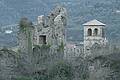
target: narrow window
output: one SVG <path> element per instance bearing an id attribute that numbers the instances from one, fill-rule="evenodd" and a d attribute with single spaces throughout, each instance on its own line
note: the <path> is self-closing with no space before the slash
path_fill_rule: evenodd
<path id="1" fill-rule="evenodd" d="M 39 43 L 42 44 L 46 44 L 46 35 L 40 35 L 39 38 Z"/>
<path id="2" fill-rule="evenodd" d="M 102 31 L 102 37 L 105 37 L 105 33 L 103 28 Z"/>
<path id="3" fill-rule="evenodd" d="M 98 34 L 98 29 L 96 27 L 94 30 L 94 35 L 97 36 Z"/>
<path id="4" fill-rule="evenodd" d="M 90 29 L 88 29 L 88 36 L 92 36 L 92 30 Z"/>

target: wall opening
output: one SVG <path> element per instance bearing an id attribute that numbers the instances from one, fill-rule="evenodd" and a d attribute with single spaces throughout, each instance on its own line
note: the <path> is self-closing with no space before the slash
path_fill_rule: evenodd
<path id="1" fill-rule="evenodd" d="M 102 37 L 105 37 L 105 32 L 103 28 L 102 31 Z"/>
<path id="2" fill-rule="evenodd" d="M 98 34 L 98 29 L 96 27 L 94 30 L 94 35 L 97 36 Z"/>
<path id="3" fill-rule="evenodd" d="M 88 36 L 92 36 L 92 29 L 88 29 Z"/>
<path id="4" fill-rule="evenodd" d="M 40 35 L 39 38 L 39 44 L 46 44 L 46 35 Z"/>

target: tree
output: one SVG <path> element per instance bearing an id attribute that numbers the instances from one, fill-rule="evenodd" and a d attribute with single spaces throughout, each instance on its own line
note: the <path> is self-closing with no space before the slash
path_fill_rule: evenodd
<path id="1" fill-rule="evenodd" d="M 73 71 L 72 64 L 68 63 L 67 61 L 61 60 L 62 61 L 58 61 L 56 64 L 52 64 L 54 65 L 50 67 L 48 71 L 49 71 L 49 76 L 50 80 L 73 80 L 74 76 Z"/>
<path id="2" fill-rule="evenodd" d="M 34 34 L 32 32 L 33 32 L 33 25 L 32 22 L 27 19 L 27 18 L 22 18 L 20 21 L 19 25 L 20 27 L 19 27 L 19 41 L 20 43 L 19 43 L 20 44 L 19 47 L 21 47 L 21 51 L 23 51 L 28 53 L 32 53 L 32 38 L 34 37 L 32 35 Z M 25 49 L 26 49 L 26 50 Z M 24 50 L 25 50 L 25 51 Z"/>
<path id="3" fill-rule="evenodd" d="M 26 18 L 23 18 L 20 20 L 19 27 L 20 25 L 19 30 L 18 36 L 19 46 L 20 51 L 19 56 L 19 66 L 21 70 L 22 68 L 21 73 L 23 73 L 27 75 L 31 74 L 29 75 L 31 75 L 34 70 L 33 59 L 33 52 L 32 47 L 33 43 L 32 45 L 33 34 L 33 30 L 34 30 L 32 22 L 30 21 Z"/>

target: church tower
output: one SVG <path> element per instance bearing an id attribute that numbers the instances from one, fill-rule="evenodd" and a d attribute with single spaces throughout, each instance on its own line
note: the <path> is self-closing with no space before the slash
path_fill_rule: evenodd
<path id="1" fill-rule="evenodd" d="M 91 48 L 96 45 L 102 47 L 106 46 L 107 41 L 105 35 L 105 24 L 104 24 L 97 20 L 93 20 L 88 22 L 84 24 L 83 23 L 84 29 L 84 52 L 85 56 L 92 54 L 91 52 Z"/>

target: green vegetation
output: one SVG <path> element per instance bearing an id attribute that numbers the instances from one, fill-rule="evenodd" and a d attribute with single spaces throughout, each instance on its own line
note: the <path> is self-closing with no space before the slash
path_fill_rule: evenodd
<path id="1" fill-rule="evenodd" d="M 34 48 L 42 48 L 47 49 L 51 47 L 52 46 L 48 44 L 45 44 L 41 45 L 34 45 Z"/>
<path id="2" fill-rule="evenodd" d="M 50 48 L 52 46 L 48 44 L 49 45 L 46 44 L 44 44 L 40 47 L 43 48 Z"/>
<path id="3" fill-rule="evenodd" d="M 16 80 L 32 80 L 32 78 L 26 77 L 17 77 Z"/>
<path id="4" fill-rule="evenodd" d="M 57 80 L 55 79 L 62 80 L 73 80 L 74 74 L 73 76 L 73 71 L 72 64 L 69 63 L 64 61 L 60 61 L 58 62 L 50 68 L 50 71 L 49 76 L 51 79 L 49 80 Z"/>
<path id="5" fill-rule="evenodd" d="M 57 63 L 53 64 L 52 64 L 45 70 L 41 70 L 41 72 L 37 72 L 36 76 L 33 78 L 36 80 L 57 80 L 55 79 L 60 80 L 72 80 L 73 79 L 73 75 L 72 71 L 73 73 L 72 69 L 73 70 L 71 65 L 68 63 L 64 61 L 58 61 Z"/>
<path id="6" fill-rule="evenodd" d="M 60 44 L 57 50 L 58 51 L 62 51 L 63 53 L 64 49 L 64 45 L 65 46 L 63 42 L 61 42 L 61 46 Z"/>
<path id="7" fill-rule="evenodd" d="M 26 33 L 22 35 L 24 35 L 25 38 L 26 36 L 27 42 L 28 43 L 26 43 L 28 47 L 27 46 L 28 50 L 27 48 L 28 52 L 28 53 L 32 53 L 32 33 L 33 35 L 32 31 L 33 27 L 31 20 L 30 22 L 27 18 L 22 18 L 19 25 L 20 25 L 20 27 L 19 34 Z"/>

